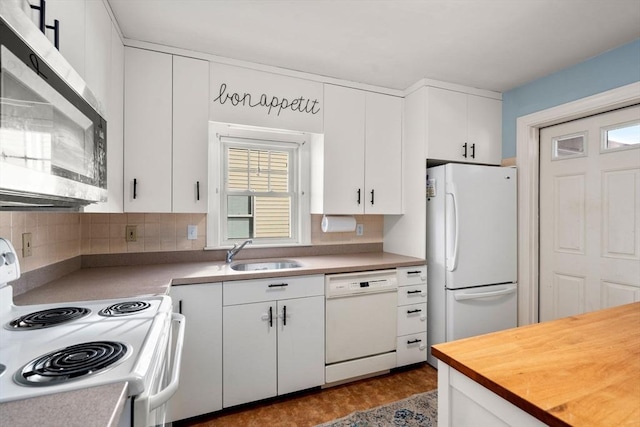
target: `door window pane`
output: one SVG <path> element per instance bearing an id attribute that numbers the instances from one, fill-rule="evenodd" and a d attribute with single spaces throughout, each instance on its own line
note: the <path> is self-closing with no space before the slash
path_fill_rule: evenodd
<path id="1" fill-rule="evenodd" d="M 640 146 L 640 124 L 636 123 L 629 124 L 626 124 L 618 127 L 605 129 L 603 131 L 603 149 L 606 150 L 620 149 L 636 147 Z"/>
<path id="2" fill-rule="evenodd" d="M 552 155 L 552 159 L 559 159 L 573 157 L 581 157 L 586 155 L 586 134 L 576 134 L 555 138 L 552 139 L 553 146 Z"/>

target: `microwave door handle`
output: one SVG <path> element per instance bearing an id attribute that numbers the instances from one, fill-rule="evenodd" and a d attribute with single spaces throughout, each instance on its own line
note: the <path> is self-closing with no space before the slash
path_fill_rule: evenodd
<path id="1" fill-rule="evenodd" d="M 174 357 L 173 370 L 170 383 L 163 389 L 154 395 L 149 396 L 149 411 L 153 410 L 159 407 L 165 403 L 174 395 L 178 388 L 179 383 L 181 360 L 183 350 L 185 326 L 185 316 L 178 313 L 172 313 L 172 323 L 177 322 L 179 325 L 178 335 L 176 341 L 176 346 L 174 352 Z"/>
<path id="2" fill-rule="evenodd" d="M 454 299 L 457 301 L 469 300 L 486 298 L 498 296 L 510 294 L 516 292 L 516 286 L 511 286 L 497 291 L 493 291 L 481 293 L 460 293 L 454 294 Z"/>

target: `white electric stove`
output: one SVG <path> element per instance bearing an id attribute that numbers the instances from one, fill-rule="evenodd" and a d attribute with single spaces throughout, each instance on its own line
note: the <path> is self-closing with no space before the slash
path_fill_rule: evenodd
<path id="1" fill-rule="evenodd" d="M 7 240 L 0 239 L 0 366 L 0 403 L 117 382 L 128 382 L 133 426 L 163 425 L 165 403 L 177 389 L 184 328 L 184 316 L 172 313 L 171 297 L 163 296 L 73 302 L 69 303 L 17 306 L 13 304 L 12 289 L 7 283 L 18 278 L 20 274 L 18 259 L 12 246 Z M 175 347 L 171 336 L 174 324 L 179 326 Z"/>

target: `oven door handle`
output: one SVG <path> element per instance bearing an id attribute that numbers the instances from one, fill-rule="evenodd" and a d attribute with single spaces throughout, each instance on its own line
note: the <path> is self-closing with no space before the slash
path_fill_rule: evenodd
<path id="1" fill-rule="evenodd" d="M 179 381 L 181 361 L 184 340 L 185 324 L 185 318 L 182 314 L 176 313 L 172 313 L 172 323 L 179 323 L 178 335 L 176 341 L 176 346 L 174 351 L 173 370 L 170 383 L 167 386 L 157 393 L 149 397 L 149 411 L 153 410 L 159 407 L 165 403 L 174 395 L 177 390 L 179 385 Z"/>

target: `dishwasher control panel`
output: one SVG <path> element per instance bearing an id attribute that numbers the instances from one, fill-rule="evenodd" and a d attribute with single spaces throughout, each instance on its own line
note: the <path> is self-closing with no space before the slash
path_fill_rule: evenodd
<path id="1" fill-rule="evenodd" d="M 396 292 L 398 284 L 396 269 L 388 270 L 364 272 L 340 274 L 328 275 L 325 276 L 325 293 L 327 298 L 355 295 L 365 293 Z"/>

